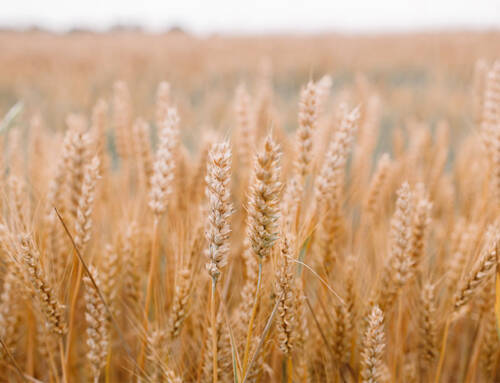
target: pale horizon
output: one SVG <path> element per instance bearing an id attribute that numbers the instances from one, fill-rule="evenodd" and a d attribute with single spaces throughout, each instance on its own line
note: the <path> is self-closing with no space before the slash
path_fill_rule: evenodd
<path id="1" fill-rule="evenodd" d="M 165 3 L 149 0 L 140 2 L 111 0 L 103 2 L 92 0 L 82 3 L 67 2 L 59 0 L 51 0 L 43 2 L 24 0 L 3 4 L 0 16 L 0 27 L 18 29 L 37 27 L 57 32 L 63 32 L 78 28 L 100 31 L 105 31 L 115 26 L 137 26 L 149 32 L 161 32 L 177 26 L 188 32 L 202 35 L 216 33 L 229 34 L 302 33 L 326 33 L 330 32 L 367 33 L 402 32 L 444 30 L 488 30 L 500 28 L 500 1 L 482 0 L 457 2 L 450 0 L 416 2 L 412 1 L 384 0 L 375 2 L 359 0 L 339 3 L 316 0 L 307 1 L 289 0 L 238 2 L 227 0 L 215 0 L 211 2 L 185 1 L 174 6 Z"/>

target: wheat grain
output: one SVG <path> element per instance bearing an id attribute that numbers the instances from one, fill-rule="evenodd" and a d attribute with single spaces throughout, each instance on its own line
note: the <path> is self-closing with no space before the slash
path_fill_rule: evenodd
<path id="1" fill-rule="evenodd" d="M 477 262 L 473 266 L 467 277 L 461 280 L 454 298 L 454 309 L 457 311 L 467 304 L 470 300 L 473 294 L 476 293 L 481 284 L 485 282 L 488 277 L 497 263 L 497 258 L 498 238 L 497 234 L 493 232 L 484 247 Z M 490 232 L 496 228 L 489 228 Z"/>
<path id="2" fill-rule="evenodd" d="M 215 144 L 210 152 L 206 180 L 207 184 L 206 193 L 209 205 L 208 226 L 206 232 L 206 237 L 208 244 L 208 249 L 207 254 L 208 258 L 207 269 L 210 276 L 216 280 L 220 274 L 220 268 L 226 265 L 229 246 L 228 241 L 231 229 L 229 219 L 232 213 L 232 206 L 230 202 L 230 191 L 229 186 L 231 167 L 231 151 L 227 142 L 219 144 Z"/>
<path id="3" fill-rule="evenodd" d="M 362 360 L 361 379 L 363 383 L 372 383 L 385 381 L 383 380 L 384 370 L 383 357 L 385 346 L 385 338 L 383 324 L 384 317 L 382 312 L 378 306 L 374 306 L 368 318 L 368 327 L 364 336 L 362 356 Z"/>
<path id="4" fill-rule="evenodd" d="M 248 236 L 251 248 L 254 254 L 259 258 L 259 262 L 266 260 L 269 256 L 272 247 L 277 239 L 279 214 L 279 195 L 281 187 L 280 176 L 280 159 L 281 155 L 279 147 L 273 140 L 271 136 L 268 136 L 265 141 L 264 148 L 256 157 L 254 178 L 249 199 L 248 218 Z"/>
<path id="5" fill-rule="evenodd" d="M 176 109 L 170 108 L 166 117 L 161 126 L 159 141 L 159 145 L 153 167 L 153 172 L 150 183 L 151 185 L 149 205 L 155 215 L 159 216 L 165 212 L 167 207 L 167 201 L 169 196 L 172 192 L 172 183 L 174 176 L 175 163 L 174 160 L 174 150 L 177 143 L 177 139 L 179 119 Z"/>
<path id="6" fill-rule="evenodd" d="M 91 380 L 98 383 L 100 374 L 106 363 L 106 356 L 108 351 L 109 335 L 108 336 L 109 329 L 106 311 L 102 302 L 89 277 L 84 276 L 86 310 L 85 314 L 87 325 L 86 334 L 87 332 L 87 344 L 89 348 L 87 356 L 90 365 L 91 375 Z M 90 268 L 90 272 L 99 288 L 101 285 L 100 275 L 95 268 Z"/>
<path id="7" fill-rule="evenodd" d="M 26 234 L 22 234 L 19 239 L 20 252 L 27 275 L 28 280 L 31 282 L 36 298 L 45 317 L 47 327 L 53 332 L 59 335 L 63 335 L 66 330 L 66 324 L 64 316 L 63 306 L 56 300 L 56 294 L 51 286 L 47 283 L 47 279 L 40 266 L 40 255 L 31 237 Z"/>

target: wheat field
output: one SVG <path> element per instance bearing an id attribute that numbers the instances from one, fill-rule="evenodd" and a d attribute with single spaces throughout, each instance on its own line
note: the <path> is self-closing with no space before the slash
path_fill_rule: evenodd
<path id="1" fill-rule="evenodd" d="M 0 33 L 0 246 L 0 382 L 405 382 L 500 382 L 499 349 L 500 289 L 498 248 L 500 236 L 500 32 L 464 32 L 367 36 L 321 35 L 315 36 L 195 37 L 179 32 L 157 35 L 126 31 L 95 34 L 82 31 L 61 35 L 35 31 L 21 33 L 4 31 Z"/>

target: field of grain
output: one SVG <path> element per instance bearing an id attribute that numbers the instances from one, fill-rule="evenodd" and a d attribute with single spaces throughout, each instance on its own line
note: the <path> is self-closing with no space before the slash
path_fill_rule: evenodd
<path id="1" fill-rule="evenodd" d="M 500 32 L 459 32 L 364 36 L 358 35 L 195 37 L 179 31 L 163 34 L 120 31 L 98 34 L 82 31 L 59 35 L 35 31 L 25 32 L 0 31 L 0 293 L 0 382 L 371 382 L 499 382 L 500 258 Z"/>

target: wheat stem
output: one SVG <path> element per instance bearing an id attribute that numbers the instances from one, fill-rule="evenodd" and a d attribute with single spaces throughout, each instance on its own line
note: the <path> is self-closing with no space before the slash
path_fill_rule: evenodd
<path id="1" fill-rule="evenodd" d="M 83 268 L 81 263 L 79 261 L 77 268 L 76 276 L 74 274 L 74 280 L 70 304 L 68 332 L 67 336 L 66 345 L 66 361 L 65 363 L 69 368 L 71 360 L 71 355 L 73 344 L 73 338 L 74 328 L 76 313 L 76 308 L 78 297 L 79 290 L 83 274 Z M 75 252 L 74 251 L 73 259 L 77 259 Z"/>
<path id="2" fill-rule="evenodd" d="M 67 383 L 69 382 L 68 377 L 69 375 L 68 366 L 65 362 L 64 352 L 64 348 L 62 338 L 60 338 L 59 342 L 60 356 L 62 369 L 63 375 L 63 383 Z"/>
<path id="3" fill-rule="evenodd" d="M 289 355 L 287 357 L 287 383 L 292 383 L 293 379 L 293 364 L 292 357 L 293 356 Z"/>
<path id="4" fill-rule="evenodd" d="M 150 307 L 154 284 L 154 279 L 158 257 L 158 241 L 159 219 L 157 215 L 155 215 L 153 226 L 153 236 L 151 250 L 150 261 L 150 265 L 148 275 L 148 279 L 146 291 L 146 294 L 143 312 L 143 325 L 144 333 L 147 334 L 148 324 L 149 309 Z M 144 338 L 138 360 L 138 364 L 142 369 L 144 366 L 146 347 L 147 340 Z"/>
<path id="5" fill-rule="evenodd" d="M 440 353 L 440 356 L 438 364 L 434 381 L 434 383 L 439 383 L 440 381 L 441 374 L 444 363 L 444 359 L 446 350 L 448 334 L 449 329 L 451 322 L 451 317 L 448 317 L 448 318 L 445 324 Z"/>
<path id="6" fill-rule="evenodd" d="M 108 347 L 106 364 L 105 371 L 105 383 L 111 383 L 111 363 L 112 357 L 111 359 L 112 350 L 111 343 L 109 343 Z"/>
<path id="7" fill-rule="evenodd" d="M 215 294 L 217 279 L 212 277 L 211 286 L 211 303 L 210 305 L 212 333 L 212 347 L 213 369 L 213 383 L 217 383 L 218 379 L 217 362 L 217 332 L 216 313 L 216 309 Z"/>
<path id="8" fill-rule="evenodd" d="M 252 309 L 252 313 L 250 319 L 247 332 L 245 348 L 243 362 L 243 375 L 245 375 L 247 370 L 247 366 L 249 355 L 251 342 L 252 338 L 253 326 L 256 315 L 258 304 L 262 275 L 262 261 L 259 261 L 259 269 L 258 274 L 257 287 L 255 295 Z"/>

